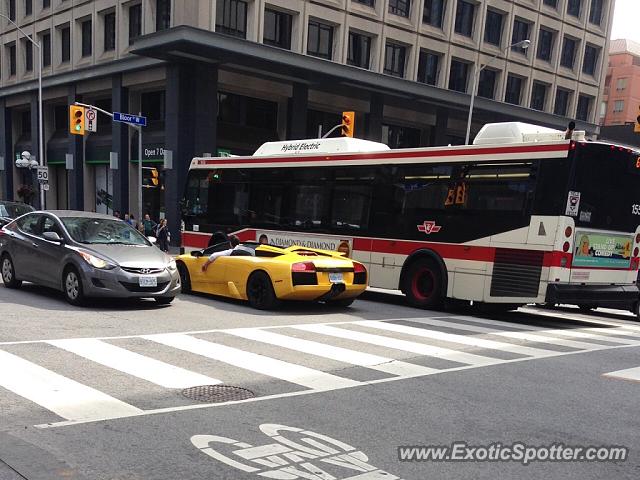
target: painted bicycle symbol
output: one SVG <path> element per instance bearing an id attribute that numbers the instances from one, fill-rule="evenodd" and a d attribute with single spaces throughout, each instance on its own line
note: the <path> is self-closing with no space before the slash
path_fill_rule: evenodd
<path id="1" fill-rule="evenodd" d="M 382 470 L 370 464 L 367 455 L 352 446 L 328 436 L 299 428 L 275 424 L 263 424 L 258 428 L 274 442 L 258 446 L 229 438 L 215 435 L 194 435 L 191 439 L 192 444 L 207 455 L 227 465 L 248 473 L 254 473 L 260 477 L 282 480 L 294 480 L 298 479 L 321 480 L 403 480 L 398 477 Z"/>

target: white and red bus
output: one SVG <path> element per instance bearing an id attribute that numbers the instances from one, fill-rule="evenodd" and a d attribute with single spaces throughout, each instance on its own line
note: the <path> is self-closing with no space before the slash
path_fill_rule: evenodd
<path id="1" fill-rule="evenodd" d="M 368 267 L 371 287 L 403 291 L 411 305 L 427 308 L 436 307 L 448 298 L 510 306 L 531 303 L 571 303 L 588 309 L 601 305 L 637 308 L 639 291 L 636 284 L 640 243 L 640 152 L 623 147 L 585 140 L 580 131 L 567 141 L 564 132 L 515 122 L 485 125 L 472 145 L 391 150 L 384 144 L 349 138 L 317 139 L 266 143 L 251 157 L 193 158 L 182 207 L 184 224 L 183 243 L 186 250 L 206 248 L 214 231 L 234 232 L 243 240 L 265 240 L 274 245 L 300 244 L 318 248 L 340 250 Z"/>

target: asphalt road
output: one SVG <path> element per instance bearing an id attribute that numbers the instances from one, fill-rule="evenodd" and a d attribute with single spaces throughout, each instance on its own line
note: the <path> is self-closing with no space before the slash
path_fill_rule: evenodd
<path id="1" fill-rule="evenodd" d="M 403 306 L 399 297 L 371 293 L 346 310 L 316 305 L 290 305 L 277 312 L 257 312 L 240 303 L 203 296 L 182 296 L 166 308 L 149 301 L 101 301 L 85 308 L 70 308 L 56 292 L 26 284 L 19 292 L 0 288 L 0 480 L 85 479 L 97 480 L 168 479 L 393 479 L 495 479 L 499 478 L 640 479 L 640 416 L 637 409 L 640 390 L 640 323 L 624 312 L 600 311 L 585 316 L 572 309 L 543 310 L 530 308 L 490 318 L 473 310 L 450 312 L 421 311 Z M 521 442 L 530 447 L 557 444 L 580 447 L 617 445 L 630 448 L 627 460 L 614 462 L 484 461 L 400 461 L 398 446 L 449 445 L 455 441 L 478 447 Z M 184 395 L 182 390 L 202 385 L 237 386 L 233 393 L 253 394 L 253 398 L 222 403 L 204 403 Z"/>

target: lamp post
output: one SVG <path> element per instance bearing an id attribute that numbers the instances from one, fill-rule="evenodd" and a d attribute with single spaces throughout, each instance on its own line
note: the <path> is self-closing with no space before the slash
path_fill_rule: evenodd
<path id="1" fill-rule="evenodd" d="M 471 92 L 471 96 L 467 124 L 465 141 L 465 145 L 469 145 L 471 123 L 473 112 L 475 96 L 480 73 L 487 67 L 491 65 L 494 60 L 509 49 L 515 47 L 519 47 L 525 50 L 529 47 L 531 43 L 529 39 L 527 39 L 511 44 L 493 56 L 486 64 L 482 65 L 479 70 L 474 62 L 474 71 Z"/>
<path id="2" fill-rule="evenodd" d="M 24 31 L 10 18 L 5 14 L 0 13 L 0 17 L 4 18 L 9 22 L 33 44 L 38 50 L 38 133 L 38 159 L 40 167 L 44 165 L 44 149 L 43 126 L 43 112 L 42 89 L 42 77 L 43 61 L 41 44 L 33 39 Z M 41 184 L 39 187 L 40 193 L 40 208 L 45 209 L 45 191 Z"/>

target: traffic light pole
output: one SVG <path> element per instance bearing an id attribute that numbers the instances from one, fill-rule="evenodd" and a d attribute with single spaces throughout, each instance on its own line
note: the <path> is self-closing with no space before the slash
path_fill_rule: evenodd
<path id="1" fill-rule="evenodd" d="M 126 123 L 130 128 L 138 131 L 138 181 L 137 190 L 138 212 L 138 221 L 142 223 L 143 217 L 142 187 L 143 178 L 142 175 L 142 126 L 137 126 Z M 112 118 L 113 121 L 114 116 L 112 112 L 107 111 L 96 106 L 79 102 L 74 102 L 75 105 L 96 110 Z"/>

